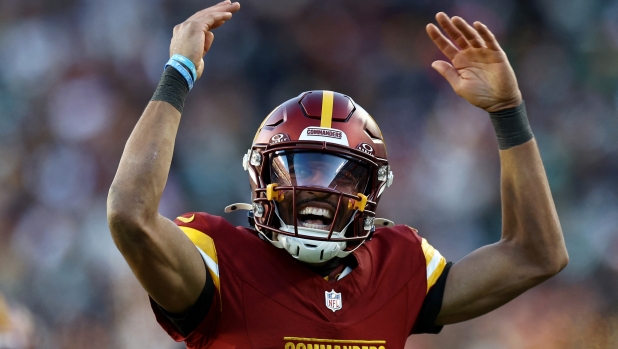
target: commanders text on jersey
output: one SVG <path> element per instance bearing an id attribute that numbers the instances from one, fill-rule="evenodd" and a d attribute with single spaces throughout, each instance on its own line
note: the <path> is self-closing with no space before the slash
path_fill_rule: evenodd
<path id="1" fill-rule="evenodd" d="M 284 337 L 285 345 L 285 349 L 386 349 L 386 340 L 346 340 L 328 339 L 308 338 L 288 337 Z"/>

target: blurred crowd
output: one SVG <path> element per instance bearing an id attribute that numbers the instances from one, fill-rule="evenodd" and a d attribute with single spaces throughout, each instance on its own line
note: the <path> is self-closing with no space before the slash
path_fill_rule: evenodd
<path id="1" fill-rule="evenodd" d="M 618 0 L 413 0 L 241 0 L 242 8 L 227 25 L 215 31 L 215 44 L 206 58 L 205 74 L 189 95 L 178 135 L 172 169 L 160 208 L 163 214 L 172 218 L 187 211 L 204 211 L 222 216 L 224 205 L 250 200 L 248 177 L 240 163 L 262 119 L 276 106 L 306 90 L 325 89 L 346 93 L 373 115 L 385 135 L 395 178 L 393 187 L 385 192 L 378 215 L 414 227 L 451 261 L 457 261 L 477 247 L 497 241 L 501 234 L 498 147 L 487 115 L 456 96 L 446 82 L 429 65 L 441 56 L 423 29 L 438 11 L 484 22 L 497 35 L 515 69 L 547 171 L 570 254 L 570 264 L 562 273 L 493 313 L 471 321 L 446 327 L 440 335 L 415 335 L 408 340 L 408 349 L 521 349 L 618 348 Z M 0 348 L 127 348 L 182 349 L 157 326 L 146 296 L 112 242 L 106 222 L 106 196 L 128 136 L 155 88 L 168 56 L 172 28 L 194 12 L 216 2 L 192 0 L 6 0 L 0 2 L 0 266 Z M 242 213 L 226 216 L 239 226 L 247 222 Z"/>

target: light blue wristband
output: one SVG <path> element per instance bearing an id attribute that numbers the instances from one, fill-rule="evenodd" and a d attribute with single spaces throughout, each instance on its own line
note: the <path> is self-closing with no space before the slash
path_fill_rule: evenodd
<path id="1" fill-rule="evenodd" d="M 177 70 L 185 79 L 188 85 L 190 91 L 193 87 L 194 82 L 191 75 L 184 66 L 180 63 L 172 59 L 170 59 L 166 64 L 164 68 L 166 70 L 167 66 L 171 66 Z"/>
<path id="2" fill-rule="evenodd" d="M 189 59 L 179 54 L 174 54 L 171 58 L 171 59 L 183 64 L 190 69 L 190 70 L 194 83 L 197 79 L 197 74 L 195 66 L 193 62 Z"/>

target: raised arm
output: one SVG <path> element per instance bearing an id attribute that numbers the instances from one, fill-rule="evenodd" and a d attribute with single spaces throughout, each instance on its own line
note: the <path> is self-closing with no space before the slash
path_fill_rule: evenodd
<path id="1" fill-rule="evenodd" d="M 202 258 L 194 245 L 173 222 L 158 213 L 158 208 L 170 168 L 176 135 L 181 116 L 182 103 L 188 89 L 188 85 L 182 85 L 179 93 L 171 88 L 169 77 L 163 77 L 153 101 L 149 102 L 127 142 L 115 177 L 109 191 L 107 209 L 108 222 L 114 241 L 143 287 L 156 302 L 170 312 L 183 312 L 196 301 L 204 286 L 206 279 L 206 270 Z M 179 54 L 191 60 L 195 66 L 198 79 L 204 68 L 203 57 L 210 48 L 214 38 L 211 30 L 221 25 L 232 17 L 232 13 L 239 9 L 239 4 L 225 1 L 197 13 L 175 28 L 170 46 L 170 55 Z M 187 84 L 180 78 L 175 83 Z M 174 70 L 167 73 L 177 74 Z"/>
<path id="2" fill-rule="evenodd" d="M 499 242 L 480 248 L 453 265 L 447 279 L 442 308 L 436 322 L 442 325 L 464 321 L 484 314 L 508 302 L 523 292 L 556 274 L 566 266 L 568 257 L 560 225 L 536 142 L 529 131 L 521 96 L 514 73 L 503 50 L 487 27 L 478 21 L 472 26 L 459 17 L 450 18 L 443 12 L 436 16 L 438 23 L 450 40 L 433 24 L 427 25 L 427 34 L 451 62 L 436 61 L 432 65 L 451 85 L 456 93 L 474 105 L 491 113 L 500 146 L 502 213 L 503 218 L 502 237 Z"/>

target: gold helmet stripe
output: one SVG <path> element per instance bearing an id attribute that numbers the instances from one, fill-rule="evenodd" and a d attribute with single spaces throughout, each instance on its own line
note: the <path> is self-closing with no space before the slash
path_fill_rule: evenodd
<path id="1" fill-rule="evenodd" d="M 327 128 L 332 128 L 333 103 L 334 105 L 334 94 L 332 91 L 328 91 L 324 90 L 323 93 L 321 119 L 320 127 Z"/>

